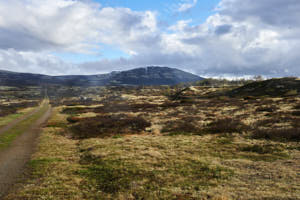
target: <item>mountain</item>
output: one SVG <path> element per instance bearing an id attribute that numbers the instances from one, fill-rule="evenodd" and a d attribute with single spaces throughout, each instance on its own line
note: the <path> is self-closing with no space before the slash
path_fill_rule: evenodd
<path id="1" fill-rule="evenodd" d="M 180 83 L 185 83 L 198 81 L 204 79 L 196 75 L 173 68 L 165 67 L 154 67 L 138 68 L 126 71 L 114 72 L 108 74 L 90 75 L 80 75 L 58 76 L 49 76 L 40 74 L 22 73 L 13 72 L 0 70 L 0 85 L 13 86 L 35 86 L 40 85 L 51 84 L 69 86 L 95 86 L 118 85 L 172 85 Z"/>

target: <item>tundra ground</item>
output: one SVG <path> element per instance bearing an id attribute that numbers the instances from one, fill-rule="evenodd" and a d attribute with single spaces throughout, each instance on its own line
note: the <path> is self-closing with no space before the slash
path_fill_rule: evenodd
<path id="1" fill-rule="evenodd" d="M 56 106 L 52 116 L 40 137 L 39 147 L 29 164 L 31 171 L 31 178 L 17 186 L 5 199 L 9 200 L 26 199 L 161 199 L 271 199 L 300 199 L 300 98 L 296 97 L 273 98 L 269 97 L 231 97 L 216 95 L 211 95 L 225 88 L 192 87 L 177 95 L 176 89 L 161 87 L 137 88 L 88 88 L 83 92 L 85 97 L 75 97 L 52 99 L 52 104 Z"/>

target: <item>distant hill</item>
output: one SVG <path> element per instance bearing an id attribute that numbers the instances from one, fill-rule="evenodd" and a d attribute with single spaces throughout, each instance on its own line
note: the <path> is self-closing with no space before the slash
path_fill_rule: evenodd
<path id="1" fill-rule="evenodd" d="M 247 84 L 239 88 L 233 90 L 228 93 L 228 95 L 233 96 L 270 96 L 274 97 L 289 96 L 296 96 L 300 94 L 300 80 L 296 78 L 281 78 L 279 79 L 272 79 L 263 81 L 259 81 Z"/>
<path id="2" fill-rule="evenodd" d="M 118 85 L 172 85 L 180 83 L 185 83 L 198 81 L 203 79 L 203 78 L 193 74 L 176 69 L 167 67 L 147 67 L 145 68 L 139 68 L 126 71 L 114 72 L 108 74 L 90 75 L 82 75 L 60 76 L 50 76 L 39 74 L 23 73 L 19 73 L 7 71 L 0 70 L 0 85 L 13 86 L 35 86 L 40 85 L 51 84 L 69 86 L 95 86 Z"/>

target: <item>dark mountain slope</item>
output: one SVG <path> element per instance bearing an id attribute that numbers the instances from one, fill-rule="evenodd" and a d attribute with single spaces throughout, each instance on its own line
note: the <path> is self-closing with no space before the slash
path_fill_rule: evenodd
<path id="1" fill-rule="evenodd" d="M 193 74 L 176 69 L 172 68 L 164 67 L 148 67 L 146 68 L 139 68 L 127 71 L 119 72 L 116 73 L 111 76 L 110 83 L 134 85 L 175 85 L 173 84 L 192 82 L 198 81 L 204 79 L 200 77 Z"/>
<path id="2" fill-rule="evenodd" d="M 193 74 L 182 71 L 177 69 L 165 67 L 148 67 L 146 68 L 139 68 L 131 70 L 118 72 L 114 72 L 107 74 L 93 75 L 55 76 L 50 76 L 38 74 L 23 73 L 19 73 L 6 71 L 0 71 L 0 85 L 13 86 L 32 86 L 49 84 L 53 84 L 67 86 L 94 86 L 117 85 L 172 85 L 180 83 L 194 82 L 204 79 L 200 77 Z"/>

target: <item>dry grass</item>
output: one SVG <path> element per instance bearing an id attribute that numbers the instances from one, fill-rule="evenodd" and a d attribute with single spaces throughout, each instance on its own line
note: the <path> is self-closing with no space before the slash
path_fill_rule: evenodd
<path id="1" fill-rule="evenodd" d="M 31 163 L 33 170 L 33 178 L 16 192 L 9 195 L 8 199 L 115 199 L 123 200 L 148 199 L 200 200 L 213 199 L 234 199 L 238 200 L 248 199 L 300 199 L 300 178 L 299 174 L 300 158 L 300 148 L 298 139 L 285 139 L 293 134 L 298 137 L 300 133 L 296 132 L 289 134 L 282 132 L 275 137 L 281 139 L 270 139 L 258 130 L 299 129 L 299 117 L 293 113 L 299 104 L 300 98 L 272 98 L 258 99 L 247 98 L 243 99 L 223 97 L 202 98 L 201 95 L 210 94 L 219 89 L 199 87 L 185 94 L 193 101 L 169 101 L 164 95 L 166 89 L 150 88 L 135 90 L 114 91 L 107 90 L 107 94 L 103 94 L 103 99 L 99 101 L 97 106 L 79 106 L 57 107 L 55 113 L 42 134 L 40 146 Z M 122 121 L 122 116 L 128 119 L 143 119 L 152 126 L 144 126 L 140 129 L 132 129 L 133 121 Z M 69 132 L 70 128 L 76 132 L 85 135 L 93 131 L 93 137 L 79 137 L 75 140 Z M 62 108 L 66 114 L 61 114 Z M 103 134 L 108 137 L 98 137 Z"/>

